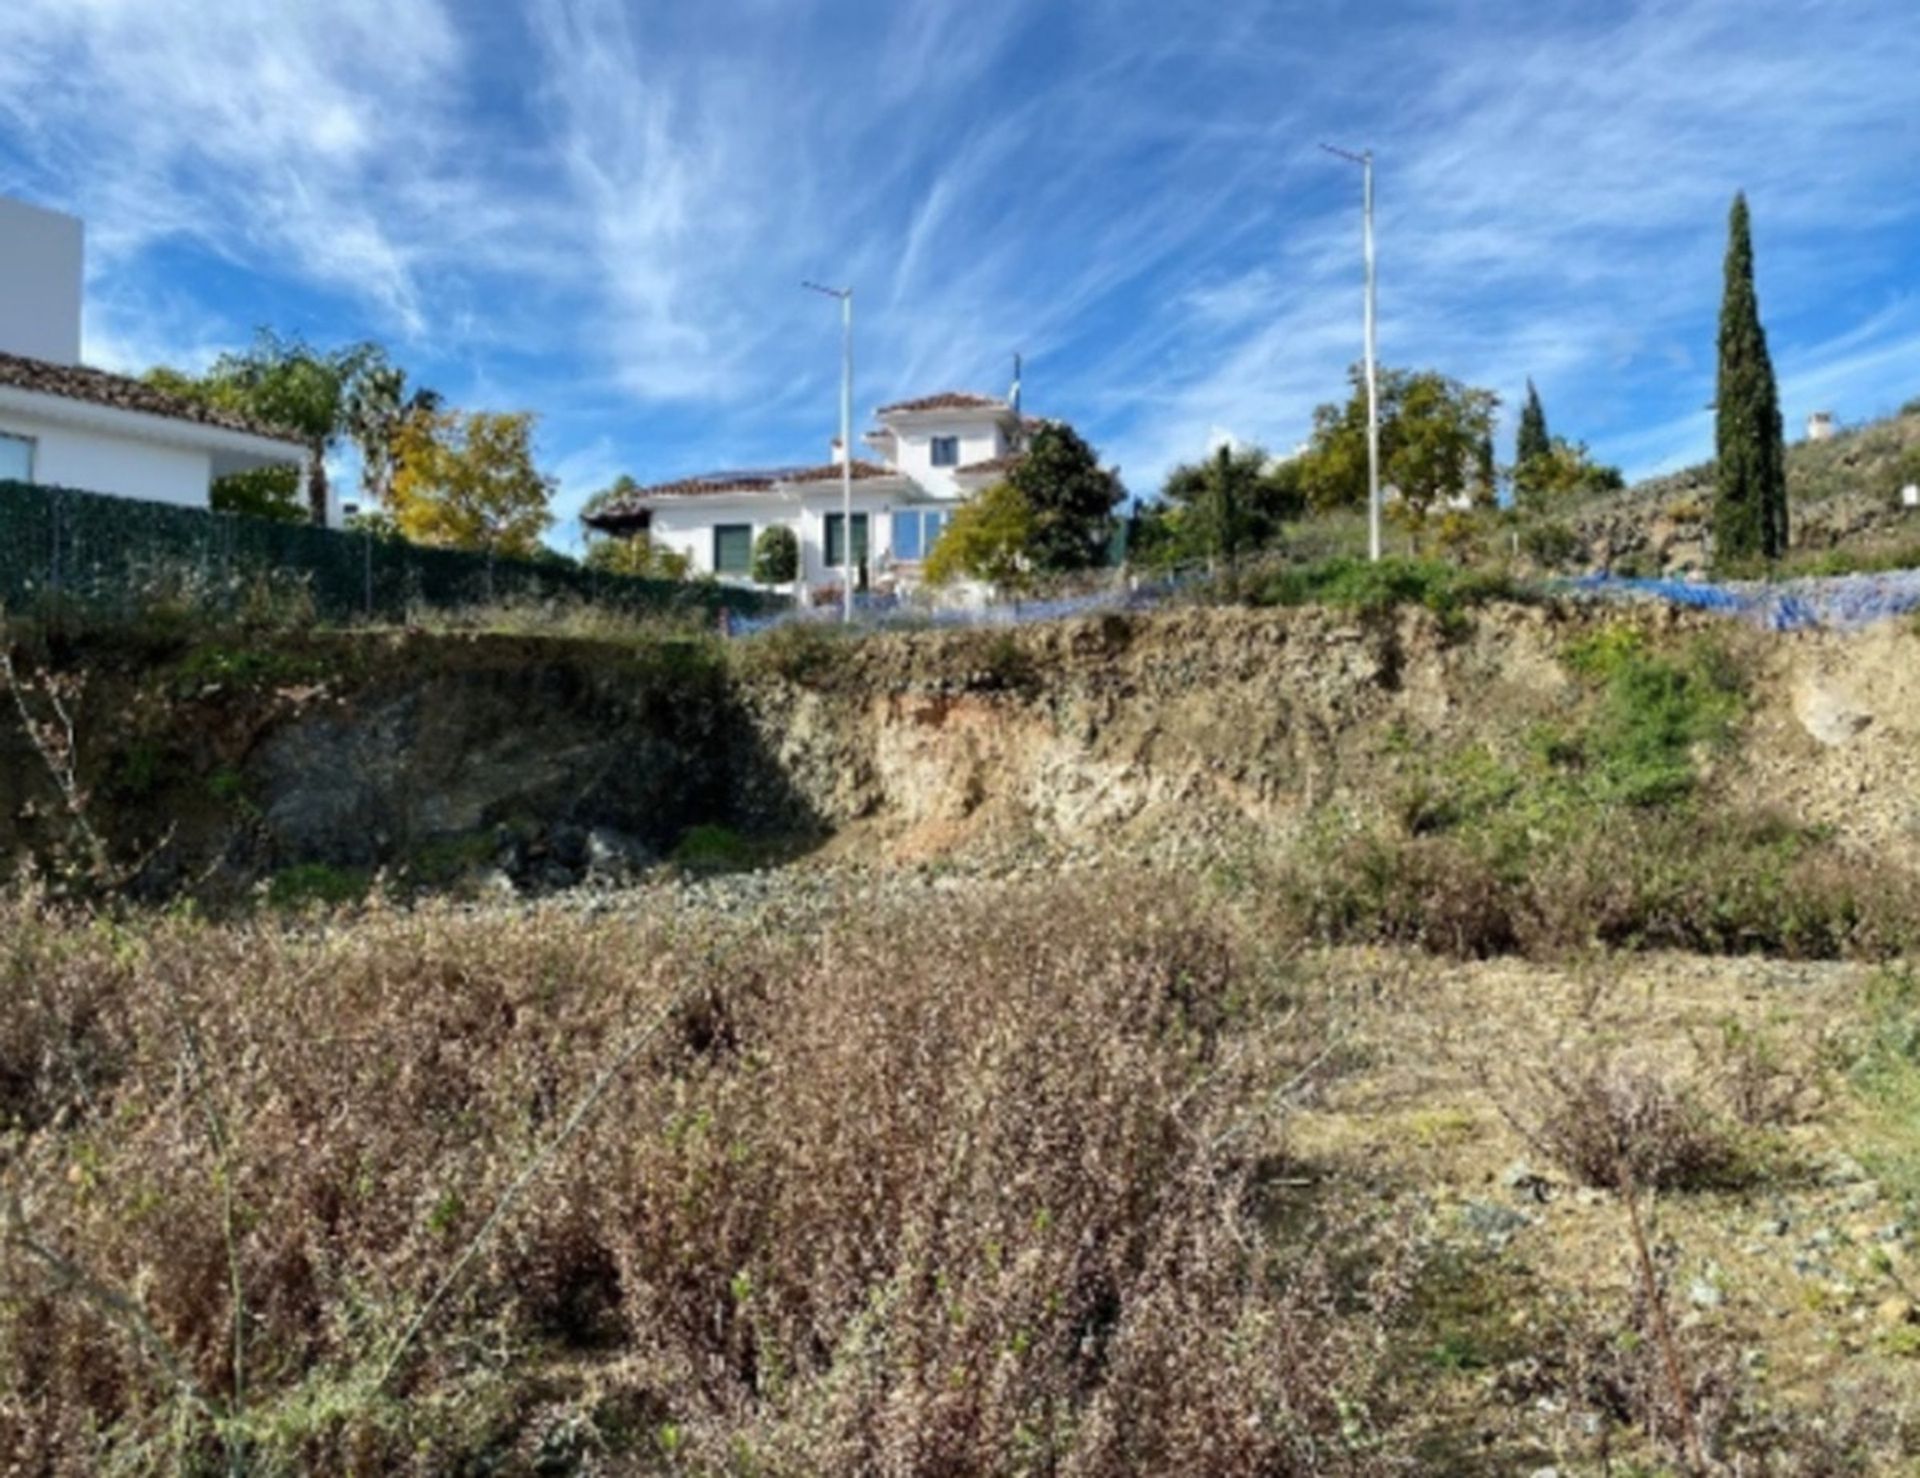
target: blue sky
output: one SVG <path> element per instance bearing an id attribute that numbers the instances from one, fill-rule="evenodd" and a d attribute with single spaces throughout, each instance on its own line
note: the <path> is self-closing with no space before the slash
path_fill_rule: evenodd
<path id="1" fill-rule="evenodd" d="M 1498 390 L 1510 407 L 1531 373 L 1554 426 L 1639 474 L 1703 456 L 1726 205 L 1744 187 L 1753 204 L 1760 289 L 1790 427 L 1816 407 L 1863 420 L 1920 392 L 1920 27 L 1905 0 L 1653 0 L 1649 3 L 1136 3 L 1132 0 L 932 0 L 881 4 L 764 0 L 11 0 L 0 11 L 0 190 L 82 214 L 89 224 L 87 358 L 110 369 L 202 363 L 264 322 L 324 344 L 373 337 L 460 405 L 540 412 L 542 455 L 561 480 L 561 512 L 621 471 L 647 482 L 709 467 L 823 458 L 837 418 L 837 318 L 799 279 L 850 280 L 858 297 L 858 406 L 949 387 L 1004 391 L 1013 349 L 1026 352 L 1028 407 L 1075 420 L 1139 493 L 1221 431 L 1284 450 L 1303 438 L 1313 404 L 1336 396 L 1359 346 L 1358 172 L 1317 151 L 1322 138 L 1378 153 L 1382 360 L 1440 369 Z"/>

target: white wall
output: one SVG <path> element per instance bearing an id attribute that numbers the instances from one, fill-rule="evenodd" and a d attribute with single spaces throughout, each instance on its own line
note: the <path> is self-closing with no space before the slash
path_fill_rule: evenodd
<path id="1" fill-rule="evenodd" d="M 705 496 L 653 509 L 651 535 L 656 546 L 686 555 L 695 574 L 713 574 L 713 528 L 720 524 L 749 524 L 756 540 L 763 529 L 777 523 L 801 532 L 800 510 L 796 504 L 771 502 L 767 498 L 733 499 L 722 496 Z M 750 576 L 741 576 L 728 582 L 751 584 Z"/>
<path id="2" fill-rule="evenodd" d="M 958 497 L 964 495 L 953 479 L 954 467 L 933 467 L 931 459 L 931 440 L 937 436 L 958 436 L 960 444 L 956 467 L 1000 456 L 1007 450 L 1006 432 L 996 417 L 943 420 L 920 420 L 890 427 L 896 435 L 896 468 L 922 485 L 934 497 Z"/>
<path id="3" fill-rule="evenodd" d="M 9 411 L 0 411 L 0 433 L 26 437 L 34 441 L 33 482 L 201 508 L 208 506 L 211 475 L 210 452 L 172 446 L 44 420 Z"/>
<path id="4" fill-rule="evenodd" d="M 651 536 L 657 546 L 687 555 L 694 573 L 712 574 L 713 528 L 722 524 L 750 524 L 756 541 L 763 529 L 778 523 L 794 530 L 801 544 L 801 583 L 812 586 L 838 583 L 839 567 L 824 563 L 827 515 L 841 511 L 840 489 L 828 483 L 798 502 L 764 497 L 730 498 L 720 495 L 693 497 L 682 503 L 659 505 L 653 509 Z M 870 572 L 891 552 L 891 513 L 899 494 L 864 491 L 856 485 L 853 499 L 854 513 L 868 515 Z M 745 576 L 729 583 L 752 583 Z"/>
<path id="5" fill-rule="evenodd" d="M 0 351 L 70 365 L 80 361 L 83 225 L 77 219 L 0 196 Z"/>

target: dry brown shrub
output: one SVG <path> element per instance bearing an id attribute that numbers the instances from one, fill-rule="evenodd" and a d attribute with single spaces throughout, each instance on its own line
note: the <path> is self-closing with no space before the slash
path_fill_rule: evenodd
<path id="1" fill-rule="evenodd" d="M 1380 1335 L 1405 1293 L 1410 1242 L 1334 1212 L 1305 1213 L 1306 1241 L 1279 1241 L 1255 1214 L 1252 1108 L 1324 1053 L 1322 1026 L 1278 998 L 1273 963 L 1175 884 L 1043 884 L 881 905 L 852 892 L 795 917 L 654 906 L 624 914 L 373 912 L 352 921 L 205 923 L 182 915 L 111 926 L 19 901 L 0 907 L 0 978 L 53 980 L 46 1021 L 5 1039 L 25 1114 L 0 1166 L 0 1186 L 36 1238 L 130 1297 L 260 1471 L 443 1471 L 513 1452 L 541 1464 L 588 1452 L 623 1463 L 769 1472 L 1353 1473 L 1390 1467 L 1395 1452 Z M 6 1463 L 52 1472 L 200 1463 L 219 1445 L 119 1326 L 57 1282 L 16 1237 L 0 1253 L 0 1438 Z M 382 1392 L 375 1382 L 402 1329 L 636 1025 L 664 1022 L 434 1313 Z M 219 1172 L 200 1120 L 209 1106 L 227 1130 L 244 1309 L 239 1392 Z M 184 1020 L 209 1068 L 203 1104 L 181 1062 Z M 74 1043 L 86 1094 L 64 1086 L 61 1043 Z"/>
<path id="2" fill-rule="evenodd" d="M 1498 1099 L 1507 1119 L 1537 1153 L 1549 1158 L 1585 1184 L 1606 1189 L 1697 1189 L 1736 1181 L 1746 1169 L 1737 1139 L 1724 1117 L 1706 1103 L 1696 1084 L 1634 1061 L 1627 1055 L 1588 1054 L 1562 1056 L 1526 1073 Z"/>

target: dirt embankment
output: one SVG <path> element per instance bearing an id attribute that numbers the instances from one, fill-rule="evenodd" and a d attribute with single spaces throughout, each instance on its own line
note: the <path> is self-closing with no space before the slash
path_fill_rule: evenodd
<path id="1" fill-rule="evenodd" d="M 956 853 L 1135 854 L 1178 863 L 1206 858 L 1235 843 L 1284 844 L 1333 811 L 1367 819 L 1397 804 L 1410 764 L 1480 746 L 1513 754 L 1592 697 L 1567 655 L 1603 624 L 1633 622 L 1661 649 L 1709 640 L 1729 654 L 1748 691 L 1735 744 L 1701 760 L 1709 794 L 1830 829 L 1838 843 L 1904 862 L 1920 861 L 1920 799 L 1906 773 L 1920 730 L 1919 638 L 1902 625 L 1859 635 L 1771 635 L 1700 617 L 1524 605 L 1443 620 L 1421 609 L 1364 620 L 1337 612 L 1205 610 L 1063 623 L 1008 633 L 896 634 L 732 661 L 697 643 L 639 650 L 512 638 L 321 638 L 129 648 L 93 644 L 42 655 L 76 717 L 77 783 L 129 854 L 169 840 L 152 873 L 157 886 L 178 885 L 210 867 L 239 879 L 305 865 L 374 868 L 430 857 L 432 872 L 496 865 L 502 848 L 549 885 L 581 873 L 592 835 L 630 861 L 668 851 L 693 827 L 829 842 L 830 850 L 885 861 L 925 861 Z M 0 854 L 47 854 L 64 835 L 59 793 L 8 703 L 0 713 Z M 25 659 L 28 710 L 47 720 L 56 713 Z"/>
<path id="2" fill-rule="evenodd" d="M 998 638 L 905 635 L 860 644 L 824 687 L 769 680 L 743 695 L 766 752 L 811 809 L 871 853 L 908 860 L 1011 841 L 1073 851 L 1123 849 L 1183 858 L 1234 839 L 1286 840 L 1333 807 L 1364 819 L 1392 806 L 1411 755 L 1526 747 L 1530 730 L 1565 719 L 1586 693 L 1567 653 L 1604 624 L 1632 621 L 1660 648 L 1710 642 L 1726 651 L 1748 687 L 1747 714 L 1731 750 L 1701 760 L 1711 793 L 1831 829 L 1843 843 L 1920 861 L 1920 795 L 1906 772 L 1920 735 L 1920 639 L 1902 625 L 1858 635 L 1770 635 L 1718 620 L 1659 611 L 1620 613 L 1537 606 L 1500 608 L 1448 623 L 1421 609 L 1367 622 L 1324 611 L 1194 611 L 1130 623 L 1071 623 Z"/>

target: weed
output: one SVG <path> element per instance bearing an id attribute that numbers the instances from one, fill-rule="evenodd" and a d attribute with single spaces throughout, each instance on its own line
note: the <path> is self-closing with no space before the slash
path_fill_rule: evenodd
<path id="1" fill-rule="evenodd" d="M 853 637 L 838 625 L 814 621 L 791 621 L 739 641 L 730 648 L 742 671 L 752 676 L 773 676 L 804 686 L 823 686 L 845 663 Z"/>
<path id="2" fill-rule="evenodd" d="M 1336 557 L 1318 563 L 1284 569 L 1250 586 L 1249 603 L 1264 606 L 1326 605 L 1376 616 L 1408 604 L 1422 606 L 1444 616 L 1455 615 L 1480 604 L 1525 599 L 1523 591 L 1502 572 L 1468 570 L 1452 563 L 1395 557 L 1373 562 L 1351 557 Z"/>
<path id="3" fill-rule="evenodd" d="M 299 909 L 317 906 L 331 907 L 358 902 L 365 898 L 372 882 L 371 872 L 363 868 L 343 868 L 324 863 L 307 863 L 285 868 L 275 873 L 267 882 L 265 895 L 269 904 L 278 908 Z"/>
<path id="4" fill-rule="evenodd" d="M 1007 888 L 929 910 L 849 892 L 807 933 L 724 911 L 372 911 L 345 921 L 142 919 L 131 939 L 22 900 L 0 901 L 0 974 L 66 960 L 48 979 L 62 1032 L 94 996 L 112 1049 L 113 1089 L 16 1137 L 5 1172 L 22 1217 L 0 1246 L 0 1454 L 27 1470 L 202 1468 L 225 1441 L 259 1471 L 530 1469 L 539 1453 L 650 1453 L 700 1471 L 855 1472 L 892 1452 L 901 1471 L 1257 1472 L 1394 1470 L 1401 1450 L 1388 1359 L 1419 1251 L 1393 1224 L 1330 1206 L 1307 1217 L 1302 1239 L 1269 1237 L 1257 1219 L 1239 1130 L 1322 1049 L 1323 1031 L 1291 1014 L 1229 1008 L 1252 995 L 1239 946 L 1176 885 L 1111 883 Z M 166 980 L 197 1023 L 221 1115 L 236 1277 L 178 1053 Z M 645 1029 L 692 998 L 725 1013 L 728 1051 Z M 109 1322 L 32 1250 L 40 1245 L 124 1296 L 124 1323 Z M 65 1100 L 61 1060 L 23 1042 L 21 1103 Z M 239 1287 L 245 1287 L 246 1404 L 227 1400 Z M 132 1328 L 147 1328 L 180 1375 L 142 1358 Z"/>
<path id="5" fill-rule="evenodd" d="M 1699 1189 L 1736 1183 L 1748 1170 L 1738 1142 L 1724 1118 L 1707 1106 L 1695 1084 L 1672 1079 L 1619 1057 L 1551 1062 L 1524 1076 L 1524 1085 L 1502 1097 L 1502 1111 L 1531 1146 L 1587 1185 L 1626 1192 L 1637 1186 L 1657 1190 Z"/>
<path id="6" fill-rule="evenodd" d="M 714 824 L 703 824 L 691 828 L 683 834 L 669 855 L 669 860 L 678 867 L 693 873 L 717 873 L 750 870 L 762 859 L 762 850 L 728 827 Z"/>

